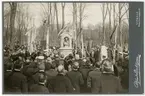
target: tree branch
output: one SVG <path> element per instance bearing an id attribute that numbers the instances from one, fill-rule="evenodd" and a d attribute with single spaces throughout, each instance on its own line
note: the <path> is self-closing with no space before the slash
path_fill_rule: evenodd
<path id="1" fill-rule="evenodd" d="M 99 6 L 101 7 L 101 11 L 103 15 L 103 6 Z"/>
<path id="2" fill-rule="evenodd" d="M 130 19 L 128 17 L 126 18 L 124 18 L 120 21 L 124 21 L 126 19 Z"/>
<path id="3" fill-rule="evenodd" d="M 125 4 L 124 2 L 120 8 L 121 11 L 122 9 L 125 5 Z"/>
<path id="4" fill-rule="evenodd" d="M 127 9 L 126 10 L 123 14 L 122 14 L 120 18 L 121 18 L 128 12 L 129 8 Z"/>
<path id="5" fill-rule="evenodd" d="M 41 2 L 41 4 L 43 11 L 44 14 L 48 14 L 48 12 L 47 12 L 45 7 Z"/>
<path id="6" fill-rule="evenodd" d="M 104 19 L 106 19 L 107 13 L 108 3 L 107 5 L 106 12 L 104 16 Z"/>
<path id="7" fill-rule="evenodd" d="M 127 9 L 130 10 L 128 8 L 130 7 L 126 4 L 125 9 L 126 11 Z M 126 14 L 128 19 L 129 19 L 129 14 Z"/>
<path id="8" fill-rule="evenodd" d="M 113 35 L 114 34 L 117 27 L 117 25 L 116 25 L 113 30 L 112 34 L 110 36 L 110 41 L 112 39 Z"/>
<path id="9" fill-rule="evenodd" d="M 12 4 L 9 2 L 10 7 L 12 8 Z"/>

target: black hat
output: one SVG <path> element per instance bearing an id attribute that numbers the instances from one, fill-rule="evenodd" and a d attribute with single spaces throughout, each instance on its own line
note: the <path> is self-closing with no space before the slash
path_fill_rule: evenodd
<path id="1" fill-rule="evenodd" d="M 103 59 L 102 65 L 102 69 L 103 73 L 112 73 L 113 71 L 113 64 L 109 59 L 105 59 L 104 61 Z"/>
<path id="2" fill-rule="evenodd" d="M 14 63 L 14 69 L 20 69 L 24 63 L 24 62 L 20 60 L 16 60 Z"/>

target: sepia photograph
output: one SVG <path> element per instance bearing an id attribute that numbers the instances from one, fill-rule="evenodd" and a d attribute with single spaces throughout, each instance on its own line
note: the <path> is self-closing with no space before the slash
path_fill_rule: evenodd
<path id="1" fill-rule="evenodd" d="M 3 94 L 123 94 L 127 94 L 129 91 L 129 24 L 129 3 L 121 2 L 122 3 L 104 2 L 100 3 L 96 2 L 93 3 L 89 2 L 42 2 L 43 1 L 35 2 L 16 2 L 9 1 L 5 2 L 2 2 L 2 8 L 3 32 L 2 30 L 3 38 L 3 72 L 2 70 L 3 78 Z"/>

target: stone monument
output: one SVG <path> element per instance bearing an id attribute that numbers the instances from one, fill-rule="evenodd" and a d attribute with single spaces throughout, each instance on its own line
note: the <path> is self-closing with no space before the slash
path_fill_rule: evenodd
<path id="1" fill-rule="evenodd" d="M 60 44 L 61 42 L 60 47 L 60 54 L 63 54 L 64 56 L 65 57 L 70 54 L 72 54 L 72 37 L 71 32 L 67 32 L 70 30 L 64 30 L 64 31 L 60 36 Z"/>

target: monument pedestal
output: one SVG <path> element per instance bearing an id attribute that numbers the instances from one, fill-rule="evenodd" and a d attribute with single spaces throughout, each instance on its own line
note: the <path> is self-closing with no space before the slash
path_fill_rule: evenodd
<path id="1" fill-rule="evenodd" d="M 69 55 L 70 54 L 72 54 L 72 50 L 74 49 L 71 48 L 60 48 L 60 54 L 63 54 L 64 56 L 65 57 Z"/>
<path id="2" fill-rule="evenodd" d="M 59 47 L 60 54 L 63 54 L 65 58 L 67 55 L 68 57 L 68 55 L 73 53 L 72 42 L 72 32 L 69 32 L 71 31 L 67 28 L 64 30 L 63 31 L 60 35 L 60 41 L 61 39 L 60 44 L 60 49 Z"/>

